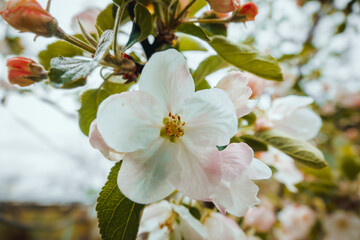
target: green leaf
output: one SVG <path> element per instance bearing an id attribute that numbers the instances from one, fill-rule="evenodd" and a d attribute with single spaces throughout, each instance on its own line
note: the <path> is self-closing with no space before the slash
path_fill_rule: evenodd
<path id="1" fill-rule="evenodd" d="M 185 51 L 207 51 L 207 50 L 200 42 L 195 39 L 194 38 L 183 35 L 178 37 L 178 42 L 177 47 L 178 51 L 182 52 Z"/>
<path id="2" fill-rule="evenodd" d="M 111 30 L 114 28 L 116 13 L 118 8 L 117 5 L 113 4 L 110 4 L 99 14 L 96 21 L 96 25 L 103 31 L 107 30 Z M 130 19 L 128 13 L 128 11 L 124 11 L 121 21 L 120 25 L 121 25 L 129 21 Z M 114 1 L 115 3 L 119 3 L 123 1 Z"/>
<path id="3" fill-rule="evenodd" d="M 100 233 L 103 240 L 134 240 L 136 239 L 141 217 L 142 211 L 144 209 L 145 205 L 135 203 L 125 197 L 120 191 L 117 185 L 117 176 L 121 166 L 121 162 L 117 162 L 111 170 L 106 183 L 102 189 L 98 198 L 96 208 L 99 225 Z"/>
<path id="4" fill-rule="evenodd" d="M 211 24 L 200 24 L 201 27 L 211 33 L 215 35 L 221 35 L 226 37 L 227 35 L 227 28 L 225 24 L 217 23 L 213 23 Z"/>
<path id="5" fill-rule="evenodd" d="M 132 30 L 130 34 L 130 38 L 125 46 L 125 50 L 129 48 L 134 44 L 137 42 L 140 42 L 147 38 L 153 31 L 153 20 L 151 14 L 145 6 L 139 3 L 137 3 L 134 10 L 135 17 L 135 21 L 134 21 Z"/>
<path id="6" fill-rule="evenodd" d="M 276 59 L 269 55 L 260 52 L 251 46 L 244 44 L 236 44 L 229 42 L 225 37 L 219 36 L 213 36 L 213 34 L 202 28 L 193 24 L 187 23 L 186 24 L 182 24 L 177 27 L 177 31 L 192 35 L 197 37 L 203 40 L 208 42 L 210 45 L 218 54 L 221 57 L 227 62 L 242 70 L 252 73 L 260 77 L 271 80 L 279 81 L 283 81 L 283 76 L 279 65 Z"/>
<path id="7" fill-rule="evenodd" d="M 257 50 L 249 45 L 241 44 L 234 44 L 230 42 L 225 38 L 220 36 L 215 36 L 211 38 L 211 42 L 209 43 L 218 54 L 226 61 L 237 67 L 242 70 L 252 73 L 258 76 L 266 79 L 278 81 L 282 81 L 283 77 L 280 66 L 276 60 L 272 56 L 265 54 L 261 53 Z"/>
<path id="8" fill-rule="evenodd" d="M 189 9 L 188 18 L 190 18 L 194 16 L 198 11 L 207 5 L 207 1 L 203 0 L 197 0 Z"/>
<path id="9" fill-rule="evenodd" d="M 44 66 L 45 70 L 50 68 L 50 63 L 51 59 L 57 57 L 61 56 L 66 57 L 71 57 L 84 54 L 83 53 L 81 49 L 74 46 L 73 45 L 61 40 L 55 42 L 48 45 L 46 49 L 46 50 L 41 51 L 38 55 L 39 61 L 40 64 Z"/>
<path id="10" fill-rule="evenodd" d="M 313 168 L 319 169 L 328 166 L 321 151 L 309 143 L 303 140 L 297 139 L 292 138 L 286 134 L 277 130 L 272 129 L 272 130 L 259 131 L 253 135 L 247 135 L 247 137 L 251 137 L 255 140 L 262 142 L 266 144 L 269 144 L 290 156 L 300 163 Z"/>
<path id="11" fill-rule="evenodd" d="M 212 55 L 214 56 L 211 56 L 202 61 L 196 70 L 193 74 L 193 78 L 196 86 L 197 85 L 200 84 L 205 78 L 208 75 L 217 71 L 222 68 L 229 66 L 229 64 L 217 55 Z"/>
<path id="12" fill-rule="evenodd" d="M 81 130 L 85 135 L 89 135 L 89 129 L 92 122 L 96 117 L 99 104 L 110 95 L 127 91 L 132 84 L 115 83 L 109 80 L 107 80 L 103 85 L 102 89 L 90 89 L 83 92 L 80 98 L 81 107 L 78 111 L 79 117 L 79 125 Z"/>
<path id="13" fill-rule="evenodd" d="M 200 82 L 200 83 L 195 86 L 195 91 L 198 91 L 206 89 L 210 89 L 211 87 L 209 83 L 204 78 L 204 80 Z"/>

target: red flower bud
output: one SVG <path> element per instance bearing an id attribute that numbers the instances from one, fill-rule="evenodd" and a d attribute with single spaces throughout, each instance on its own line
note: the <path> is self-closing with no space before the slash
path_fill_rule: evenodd
<path id="1" fill-rule="evenodd" d="M 43 67 L 41 65 L 34 61 L 28 58 L 22 57 L 14 57 L 7 60 L 8 72 L 8 79 L 11 84 L 16 84 L 22 87 L 31 85 L 32 84 L 47 78 L 47 74 Z"/>
<path id="2" fill-rule="evenodd" d="M 245 20 L 246 21 L 253 21 L 258 13 L 258 8 L 256 4 L 252 2 L 248 2 L 241 6 L 237 14 L 238 15 L 242 15 L 246 17 Z"/>
<path id="3" fill-rule="evenodd" d="M 7 4 L 4 10 L 3 9 L 0 13 L 4 20 L 11 26 L 21 32 L 32 32 L 38 35 L 49 37 L 53 35 L 56 30 L 58 25 L 56 19 L 52 16 L 45 10 L 44 10 L 36 0 L 10 0 Z"/>

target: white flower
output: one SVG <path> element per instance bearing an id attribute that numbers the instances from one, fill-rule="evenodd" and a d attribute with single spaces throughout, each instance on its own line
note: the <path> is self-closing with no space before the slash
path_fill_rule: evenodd
<path id="1" fill-rule="evenodd" d="M 304 177 L 302 173 L 296 168 L 294 160 L 290 157 L 282 152 L 270 146 L 268 152 L 262 152 L 258 155 L 259 159 L 263 160 L 267 164 L 276 168 L 277 172 L 274 174 L 274 178 L 278 181 L 282 183 L 287 187 L 289 191 L 293 192 L 297 192 L 295 185 L 303 181 Z"/>
<path id="2" fill-rule="evenodd" d="M 352 240 L 356 240 L 360 239 L 360 220 L 354 213 L 341 211 L 342 210 L 338 210 L 332 214 L 324 219 L 324 229 L 326 233 L 325 240 L 336 240 L 341 239 Z"/>
<path id="3" fill-rule="evenodd" d="M 318 133 L 321 127 L 322 123 L 321 118 L 313 111 L 308 107 L 314 100 L 310 97 L 290 95 L 282 98 L 278 98 L 273 101 L 271 108 L 266 111 L 266 120 L 271 123 L 264 127 L 266 129 L 272 127 L 280 130 L 288 134 L 293 137 L 302 139 L 307 140 L 314 138 Z M 264 125 L 264 119 L 258 119 L 256 126 L 257 130 L 261 130 Z"/>
<path id="4" fill-rule="evenodd" d="M 175 50 L 171 49 L 153 55 L 145 66 L 139 80 L 139 91 L 127 92 L 110 96 L 100 104 L 97 115 L 97 127 L 106 144 L 116 152 L 126 153 L 118 177 L 118 187 L 130 200 L 141 203 L 150 203 L 162 199 L 170 194 L 176 189 L 193 199 L 204 199 L 211 195 L 220 182 L 222 173 L 220 155 L 216 147 L 227 145 L 230 139 L 237 131 L 237 120 L 234 106 L 225 91 L 218 89 L 212 89 L 195 92 L 194 83 L 183 56 Z"/>
<path id="5" fill-rule="evenodd" d="M 212 212 L 205 220 L 203 224 L 205 229 L 206 229 L 208 236 L 207 240 L 245 240 L 247 239 L 244 233 L 240 228 L 236 222 L 232 219 L 221 214 L 216 212 Z"/>
<path id="6" fill-rule="evenodd" d="M 248 79 L 246 74 L 239 71 L 233 71 L 228 74 L 220 80 L 216 87 L 225 90 L 229 94 L 230 98 L 234 105 L 236 110 L 237 118 L 239 118 L 248 114 L 252 111 L 255 106 L 257 102 L 256 100 L 249 100 L 253 93 L 250 87 L 247 86 L 248 82 Z"/>
<path id="7" fill-rule="evenodd" d="M 141 220 L 139 228 L 138 236 L 138 240 L 146 239 L 149 240 L 163 240 L 167 239 L 178 240 L 184 239 L 189 240 L 198 240 L 205 239 L 207 235 L 206 231 L 199 221 L 192 216 L 187 208 L 183 206 L 179 206 L 174 204 L 171 204 L 167 201 L 163 200 L 163 201 L 149 205 L 144 209 Z"/>
<path id="8" fill-rule="evenodd" d="M 222 169 L 223 173 L 220 185 L 216 189 L 214 193 L 210 198 L 220 211 L 224 214 L 227 212 L 238 217 L 243 216 L 250 207 L 260 203 L 260 200 L 256 197 L 259 190 L 258 186 L 251 180 L 269 179 L 272 173 L 270 168 L 259 160 L 253 158 L 253 151 L 246 143 L 233 143 L 228 145 L 226 149 L 220 152 L 223 163 Z"/>
<path id="9" fill-rule="evenodd" d="M 249 227 L 253 227 L 259 232 L 269 232 L 272 228 L 274 225 L 276 221 L 276 217 L 274 211 L 263 206 L 258 206 L 260 207 L 254 207 L 249 209 L 245 215 L 244 218 L 244 224 Z"/>
<path id="10" fill-rule="evenodd" d="M 313 210 L 307 206 L 303 205 L 293 204 L 292 205 L 288 205 L 279 213 L 278 218 L 281 224 L 281 229 L 277 229 L 275 233 L 279 239 L 294 240 L 306 239 L 312 228 L 315 222 L 316 217 Z"/>

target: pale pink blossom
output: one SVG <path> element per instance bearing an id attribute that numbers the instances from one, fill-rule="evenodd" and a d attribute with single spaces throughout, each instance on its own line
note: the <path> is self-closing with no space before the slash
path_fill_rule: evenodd
<path id="1" fill-rule="evenodd" d="M 330 215 L 326 216 L 323 222 L 324 226 L 324 229 L 326 233 L 325 240 L 336 240 L 341 239 L 352 240 L 356 240 L 360 239 L 360 220 L 358 216 L 351 212 L 347 212 L 338 210 Z"/>
<path id="2" fill-rule="evenodd" d="M 321 119 L 314 111 L 309 108 L 309 106 L 314 100 L 310 97 L 292 95 L 276 99 L 272 102 L 272 106 L 266 111 L 265 120 L 270 122 L 273 124 L 273 128 L 278 129 L 286 133 L 295 138 L 299 138 L 301 139 L 308 140 L 316 137 L 319 132 L 322 125 Z M 259 118 L 259 120 L 264 121 L 263 118 Z"/>
<path id="3" fill-rule="evenodd" d="M 205 229 L 206 229 L 208 236 L 207 240 L 245 240 L 247 239 L 244 233 L 236 222 L 232 219 L 221 214 L 216 212 L 212 212 L 205 220 L 203 224 Z"/>
<path id="4" fill-rule="evenodd" d="M 277 171 L 274 174 L 274 178 L 278 181 L 282 183 L 287 187 L 289 191 L 293 192 L 297 192 L 295 185 L 303 181 L 304 177 L 302 173 L 296 168 L 294 160 L 290 157 L 282 152 L 270 146 L 268 152 L 262 152 L 257 155 L 257 157 L 269 165 L 275 167 Z"/>
<path id="5" fill-rule="evenodd" d="M 118 175 L 118 187 L 130 200 L 141 203 L 149 203 L 157 201 L 167 196 L 177 189 L 185 195 L 194 199 L 204 199 L 209 197 L 220 184 L 222 173 L 220 154 L 216 147 L 227 145 L 232 137 L 237 131 L 237 121 L 235 109 L 227 93 L 220 89 L 208 89 L 195 92 L 194 83 L 183 56 L 175 50 L 171 49 L 166 51 L 155 53 L 145 66 L 139 80 L 139 90 L 110 96 L 100 104 L 97 115 L 97 127 L 107 146 L 114 150 L 125 154 L 121 168 Z"/>
<path id="6" fill-rule="evenodd" d="M 267 85 L 267 81 L 264 79 L 250 73 L 246 72 L 244 72 L 244 75 L 247 77 L 248 81 L 247 86 L 251 88 L 252 92 L 251 98 L 253 99 L 259 97 L 264 91 Z"/>
<path id="7" fill-rule="evenodd" d="M 281 224 L 281 228 L 276 230 L 275 233 L 279 239 L 293 240 L 297 240 L 308 239 L 307 237 L 315 223 L 316 217 L 314 211 L 310 208 L 308 206 L 295 204 L 291 204 L 286 206 L 278 215 L 278 218 Z"/>
<path id="8" fill-rule="evenodd" d="M 149 205 L 144 209 L 141 220 L 139 228 L 137 240 L 161 240 L 170 239 L 179 240 L 183 239 L 190 240 L 199 240 L 206 239 L 207 235 L 206 230 L 198 220 L 192 216 L 187 208 L 183 206 L 172 204 L 167 201 L 163 200 L 163 201 Z"/>
<path id="9" fill-rule="evenodd" d="M 226 149 L 220 152 L 223 164 L 222 169 L 222 177 L 221 182 L 209 200 L 211 200 L 224 215 L 227 212 L 238 217 L 243 216 L 250 207 L 260 203 L 260 200 L 256 197 L 259 190 L 258 186 L 251 180 L 269 179 L 272 173 L 270 168 L 259 160 L 253 158 L 253 151 L 246 143 L 233 143 L 228 145 Z"/>
<path id="10" fill-rule="evenodd" d="M 98 8 L 90 8 L 78 14 L 73 17 L 72 20 L 71 26 L 74 32 L 79 33 L 81 33 L 81 30 L 78 22 L 82 23 L 81 24 L 88 33 L 92 34 L 96 34 L 97 32 L 97 30 L 95 26 L 98 14 L 102 11 Z"/>
<path id="11" fill-rule="evenodd" d="M 240 7 L 240 0 L 208 0 L 209 3 L 211 7 L 215 12 L 224 13 L 230 12 L 235 10 Z"/>
<path id="12" fill-rule="evenodd" d="M 265 232 L 269 232 L 272 228 L 274 225 L 276 221 L 276 217 L 274 211 L 263 206 L 258 206 L 260 207 L 253 207 L 248 210 L 244 216 L 244 222 L 245 226 L 252 227 L 254 227 L 257 231 L 262 233 Z"/>
<path id="13" fill-rule="evenodd" d="M 253 110 L 257 102 L 256 100 L 249 100 L 249 99 L 253 93 L 251 89 L 248 85 L 248 79 L 247 74 L 243 73 L 239 71 L 232 71 L 220 80 L 216 87 L 222 89 L 228 93 L 235 107 L 237 117 L 239 118 L 248 114 Z"/>

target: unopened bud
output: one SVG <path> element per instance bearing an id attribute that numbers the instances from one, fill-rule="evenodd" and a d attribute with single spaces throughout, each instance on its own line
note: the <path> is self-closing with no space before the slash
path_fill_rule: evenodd
<path id="1" fill-rule="evenodd" d="M 49 14 L 46 10 L 41 7 L 39 3 L 35 0 L 10 0 L 7 4 L 4 10 L 0 11 L 0 13 L 4 20 L 11 26 L 21 32 L 31 32 L 41 36 L 48 37 L 52 36 L 57 30 L 58 24 L 55 18 Z"/>
<path id="2" fill-rule="evenodd" d="M 32 84 L 40 81 L 47 78 L 47 74 L 43 67 L 41 65 L 34 61 L 28 58 L 22 57 L 14 57 L 7 60 L 8 74 L 8 79 L 11 84 L 16 84 L 22 87 L 31 85 Z"/>
<path id="3" fill-rule="evenodd" d="M 237 9 L 240 5 L 240 0 L 207 0 L 214 11 L 220 13 L 226 13 L 231 12 Z"/>
<path id="4" fill-rule="evenodd" d="M 240 16 L 244 16 L 245 17 L 243 21 L 253 21 L 258 13 L 258 8 L 256 4 L 252 2 L 248 2 L 241 6 L 236 15 Z"/>

